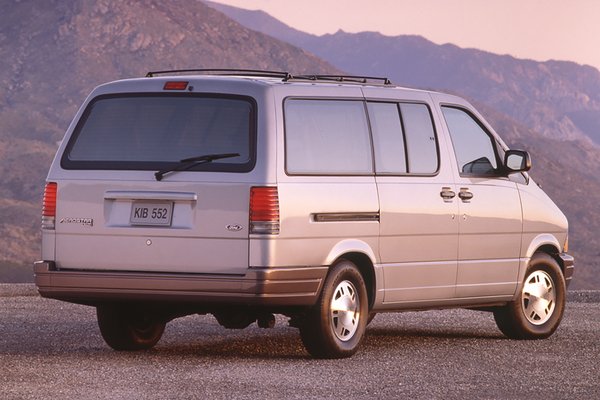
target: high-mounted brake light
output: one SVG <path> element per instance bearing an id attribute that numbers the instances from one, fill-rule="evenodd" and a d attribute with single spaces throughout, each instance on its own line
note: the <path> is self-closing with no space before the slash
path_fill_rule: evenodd
<path id="1" fill-rule="evenodd" d="M 279 210 L 278 192 L 277 187 L 252 187 L 250 193 L 250 233 L 261 234 L 279 234 L 280 217 Z"/>
<path id="2" fill-rule="evenodd" d="M 48 182 L 45 187 L 43 199 L 42 216 L 42 229 L 55 229 L 56 206 L 57 202 L 57 183 L 53 182 Z"/>
<path id="3" fill-rule="evenodd" d="M 187 87 L 189 82 L 187 81 L 169 81 L 164 84 L 163 90 L 186 90 Z"/>

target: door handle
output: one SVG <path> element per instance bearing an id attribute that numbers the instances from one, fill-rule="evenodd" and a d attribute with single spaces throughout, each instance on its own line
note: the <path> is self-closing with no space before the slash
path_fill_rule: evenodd
<path id="1" fill-rule="evenodd" d="M 473 193 L 467 190 L 469 189 L 465 188 L 461 188 L 461 189 L 458 195 L 460 199 L 464 202 L 466 202 L 470 201 L 473 197 Z"/>
<path id="2" fill-rule="evenodd" d="M 440 195 L 444 200 L 445 201 L 449 201 L 453 199 L 456 195 L 457 194 L 448 187 L 443 187 L 440 193 Z"/>

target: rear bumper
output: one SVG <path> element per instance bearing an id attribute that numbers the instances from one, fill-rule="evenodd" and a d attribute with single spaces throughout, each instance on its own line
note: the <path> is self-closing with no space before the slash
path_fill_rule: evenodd
<path id="1" fill-rule="evenodd" d="M 559 256 L 562 263 L 564 276 L 567 288 L 570 284 L 574 273 L 574 257 L 566 253 L 560 253 Z"/>
<path id="2" fill-rule="evenodd" d="M 309 306 L 315 304 L 328 269 L 324 267 L 280 268 L 250 268 L 246 275 L 234 275 L 182 274 L 105 271 L 58 270 L 53 262 L 39 261 L 34 264 L 35 282 L 41 296 L 71 302 L 92 305 L 108 301 L 151 301 L 219 305 L 290 306 Z"/>

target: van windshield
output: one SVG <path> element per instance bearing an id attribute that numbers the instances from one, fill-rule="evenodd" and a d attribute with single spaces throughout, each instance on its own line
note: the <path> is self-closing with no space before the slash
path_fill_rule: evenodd
<path id="1" fill-rule="evenodd" d="M 60 165 L 67 169 L 120 169 L 155 170 L 169 168 L 182 160 L 204 154 L 215 154 L 238 153 L 239 156 L 216 160 L 212 163 L 200 164 L 189 170 L 230 171 L 244 172 L 253 169 L 255 158 L 255 109 L 253 100 L 239 96 L 151 94 L 129 94 L 121 95 L 99 96 L 88 105 L 71 138 Z"/>

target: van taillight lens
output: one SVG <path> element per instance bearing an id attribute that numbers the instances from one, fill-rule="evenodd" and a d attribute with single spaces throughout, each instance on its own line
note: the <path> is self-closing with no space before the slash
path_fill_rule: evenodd
<path id="1" fill-rule="evenodd" d="M 54 182 L 48 182 L 45 187 L 43 199 L 42 218 L 42 229 L 55 229 L 56 206 L 57 200 L 57 184 Z"/>
<path id="2" fill-rule="evenodd" d="M 278 194 L 277 187 L 252 187 L 250 194 L 250 233 L 259 234 L 278 234 L 280 221 Z"/>

